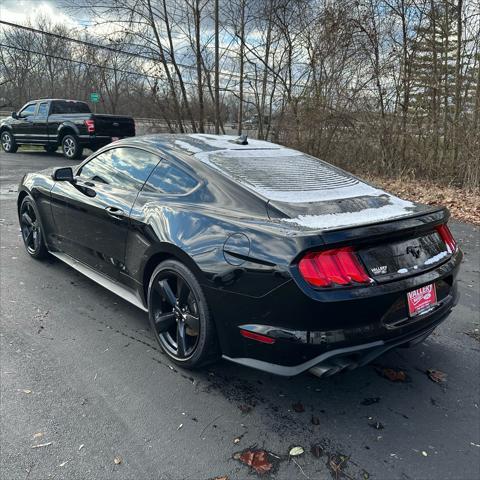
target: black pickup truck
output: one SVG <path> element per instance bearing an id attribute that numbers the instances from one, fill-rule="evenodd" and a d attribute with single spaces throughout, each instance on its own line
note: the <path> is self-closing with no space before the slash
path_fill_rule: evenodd
<path id="1" fill-rule="evenodd" d="M 126 137 L 135 136 L 135 124 L 132 117 L 91 113 L 89 106 L 84 102 L 74 100 L 54 99 L 43 99 L 28 102 L 19 112 L 12 112 L 11 116 L 0 122 L 0 142 L 4 151 L 8 153 L 14 153 L 20 144 L 43 145 L 47 152 L 54 152 L 61 145 L 65 157 L 71 159 L 79 158 L 82 154 L 84 148 L 95 150 L 115 140 Z"/>

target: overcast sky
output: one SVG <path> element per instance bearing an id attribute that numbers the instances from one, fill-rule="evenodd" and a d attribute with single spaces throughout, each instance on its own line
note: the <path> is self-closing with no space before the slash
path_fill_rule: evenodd
<path id="1" fill-rule="evenodd" d="M 29 20 L 34 20 L 39 17 L 45 17 L 50 18 L 57 23 L 69 24 L 73 26 L 86 25 L 90 23 L 87 17 L 74 19 L 66 10 L 62 5 L 61 0 L 0 0 L 0 19 L 14 23 L 24 24 Z"/>

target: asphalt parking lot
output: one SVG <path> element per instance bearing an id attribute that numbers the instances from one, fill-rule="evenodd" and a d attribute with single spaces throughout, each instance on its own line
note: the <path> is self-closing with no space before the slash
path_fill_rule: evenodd
<path id="1" fill-rule="evenodd" d="M 292 479 L 480 479 L 480 364 L 479 271 L 480 233 L 477 227 L 452 221 L 452 229 L 465 254 L 459 282 L 461 301 L 446 322 L 424 343 L 416 347 L 387 353 L 372 366 L 321 380 L 307 374 L 288 379 L 269 375 L 223 362 L 200 372 L 188 372 L 172 366 L 158 349 L 148 327 L 146 315 L 55 259 L 40 262 L 29 259 L 23 249 L 16 214 L 16 187 L 24 172 L 73 163 L 60 156 L 39 152 L 0 154 L 1 439 L 1 479 L 184 479 L 203 480 L 226 476 L 232 479 L 256 478 L 255 472 L 235 458 L 235 454 L 254 447 L 268 451 L 272 469 L 261 478 Z M 393 382 L 378 374 L 384 366 L 406 372 L 406 381 Z M 434 383 L 425 372 L 430 368 L 447 374 L 444 383 Z M 288 455 L 293 446 L 301 446 L 306 453 L 294 458 Z"/>

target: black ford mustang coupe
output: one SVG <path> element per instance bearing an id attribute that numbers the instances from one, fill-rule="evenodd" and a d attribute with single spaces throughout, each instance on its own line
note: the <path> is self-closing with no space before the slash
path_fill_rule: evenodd
<path id="1" fill-rule="evenodd" d="M 447 316 L 458 299 L 456 278 L 462 255 L 447 226 L 448 210 L 404 201 L 314 157 L 268 142 L 223 136 L 194 134 L 190 135 L 154 135 L 120 140 L 100 149 L 75 168 L 65 167 L 25 175 L 19 188 L 18 211 L 24 244 L 29 255 L 38 259 L 50 253 L 148 313 L 152 329 L 164 352 L 175 362 L 189 368 L 201 366 L 222 356 L 234 362 L 289 377 L 308 370 L 319 376 L 361 366 L 393 347 L 413 345 L 425 339 Z"/>

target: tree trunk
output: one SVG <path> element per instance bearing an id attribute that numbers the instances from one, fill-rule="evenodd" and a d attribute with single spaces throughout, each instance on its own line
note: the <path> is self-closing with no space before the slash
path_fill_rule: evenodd
<path id="1" fill-rule="evenodd" d="M 194 9 L 195 43 L 196 64 L 197 76 L 198 107 L 199 109 L 199 132 L 204 134 L 204 102 L 202 74 L 202 61 L 201 42 L 200 35 L 201 13 L 200 6 L 199 4 L 200 0 L 195 0 Z"/>
<path id="2" fill-rule="evenodd" d="M 239 74 L 239 98 L 238 121 L 238 135 L 242 135 L 243 119 L 243 112 L 244 90 L 244 52 L 245 44 L 244 40 L 245 20 L 245 0 L 240 0 L 240 31 L 239 35 L 240 39 L 240 50 L 239 59 L 240 63 L 239 68 L 240 69 Z"/>
<path id="3" fill-rule="evenodd" d="M 215 0 L 214 7 L 215 36 L 215 57 L 214 88 L 214 92 L 215 128 L 215 134 L 219 135 L 220 131 L 220 104 L 219 81 L 219 0 Z"/>
<path id="4" fill-rule="evenodd" d="M 455 101 L 454 124 L 454 152 L 453 156 L 454 168 L 458 159 L 459 147 L 460 125 L 459 125 L 461 106 L 462 73 L 461 69 L 462 61 L 462 20 L 463 0 L 458 0 L 457 7 L 457 46 L 456 53 L 455 76 Z"/>

